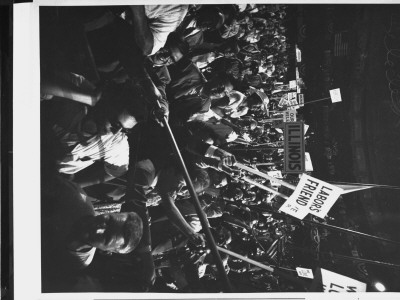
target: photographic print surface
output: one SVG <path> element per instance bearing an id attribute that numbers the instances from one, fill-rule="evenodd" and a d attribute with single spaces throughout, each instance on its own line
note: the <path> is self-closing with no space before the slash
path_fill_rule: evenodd
<path id="1" fill-rule="evenodd" d="M 399 76 L 400 68 L 400 5 L 356 5 L 244 4 L 207 4 L 92 6 L 39 6 L 40 55 L 41 293 L 181 293 L 400 292 L 400 236 L 399 232 L 400 126 Z"/>

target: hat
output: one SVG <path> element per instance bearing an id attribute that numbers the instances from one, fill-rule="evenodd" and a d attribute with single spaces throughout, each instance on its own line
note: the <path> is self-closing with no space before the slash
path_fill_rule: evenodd
<path id="1" fill-rule="evenodd" d="M 229 103 L 234 103 L 238 102 L 241 103 L 246 96 L 242 93 L 238 91 L 234 90 L 232 90 L 229 94 Z"/>
<path id="2" fill-rule="evenodd" d="M 259 90 L 256 90 L 255 93 L 260 97 L 264 104 L 264 110 L 267 110 L 268 109 L 269 99 L 265 93 Z"/>

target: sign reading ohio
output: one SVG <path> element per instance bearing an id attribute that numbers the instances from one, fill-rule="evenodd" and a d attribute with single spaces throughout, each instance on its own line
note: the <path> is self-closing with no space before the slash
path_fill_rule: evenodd
<path id="1" fill-rule="evenodd" d="M 304 127 L 303 122 L 288 122 L 284 124 L 284 173 L 305 173 L 305 158 L 304 135 Z"/>

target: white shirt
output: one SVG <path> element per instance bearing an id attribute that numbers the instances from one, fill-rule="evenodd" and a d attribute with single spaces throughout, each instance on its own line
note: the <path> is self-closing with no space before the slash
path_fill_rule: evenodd
<path id="1" fill-rule="evenodd" d="M 154 42 L 152 51 L 150 55 L 155 54 L 158 50 L 164 46 L 170 33 L 176 30 L 186 15 L 188 10 L 188 5 L 145 5 L 145 13 L 148 19 L 149 23 L 150 30 L 152 31 Z"/>
<path id="2" fill-rule="evenodd" d="M 91 165 L 96 161 L 100 160 L 104 160 L 105 168 L 106 173 L 114 177 L 118 177 L 122 175 L 127 171 L 129 163 L 129 146 L 127 136 L 123 133 L 119 132 L 115 134 L 110 133 L 105 135 L 97 135 L 91 138 L 85 143 L 78 143 L 69 154 L 63 160 L 58 162 L 59 172 L 67 174 L 74 174 Z M 75 138 L 71 135 L 69 136 L 64 136 L 62 140 L 64 143 L 69 144 Z"/>

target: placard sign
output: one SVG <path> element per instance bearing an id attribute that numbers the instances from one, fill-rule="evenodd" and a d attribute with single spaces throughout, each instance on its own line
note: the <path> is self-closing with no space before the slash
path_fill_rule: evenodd
<path id="1" fill-rule="evenodd" d="M 293 80 L 289 81 L 289 88 L 292 89 L 296 89 L 297 85 L 297 81 L 296 80 Z"/>
<path id="2" fill-rule="evenodd" d="M 295 92 L 292 92 L 288 93 L 288 99 L 289 105 L 291 108 L 292 109 L 297 109 L 301 107 L 298 106 L 297 97 L 297 93 Z"/>
<path id="3" fill-rule="evenodd" d="M 305 152 L 305 167 L 307 172 L 312 171 L 313 171 L 313 167 L 310 154 L 309 152 Z"/>
<path id="4" fill-rule="evenodd" d="M 286 105 L 289 105 L 288 96 L 288 94 L 284 94 L 281 98 L 278 104 L 279 107 L 282 107 Z"/>
<path id="5" fill-rule="evenodd" d="M 290 92 L 286 95 L 288 95 L 288 100 L 290 101 L 297 98 L 297 93 L 295 92 Z M 297 105 L 297 102 L 296 103 Z"/>
<path id="6" fill-rule="evenodd" d="M 339 102 L 340 102 L 342 101 L 341 97 L 340 88 L 336 88 L 338 89 L 329 90 L 332 103 Z"/>
<path id="7" fill-rule="evenodd" d="M 303 107 L 304 105 L 304 94 L 298 94 L 298 102 L 300 107 Z"/>
<path id="8" fill-rule="evenodd" d="M 313 279 L 314 278 L 313 273 L 311 269 L 302 268 L 300 267 L 296 267 L 296 269 L 298 276 L 302 277 L 307 278 Z"/>
<path id="9" fill-rule="evenodd" d="M 296 110 L 287 110 L 285 111 L 284 112 L 283 117 L 283 121 L 286 122 L 296 122 L 297 118 L 296 117 Z"/>
<path id="10" fill-rule="evenodd" d="M 282 173 L 281 171 L 277 170 L 273 171 L 268 171 L 267 174 L 272 177 L 277 178 L 283 178 Z"/>
<path id="11" fill-rule="evenodd" d="M 305 159 L 304 136 L 304 127 L 303 122 L 285 122 L 284 125 L 284 172 L 289 173 L 305 173 Z"/>
<path id="12" fill-rule="evenodd" d="M 300 180 L 295 190 L 292 194 L 279 209 L 281 211 L 297 218 L 301 220 L 308 214 L 308 205 L 304 205 L 304 204 L 301 200 L 301 195 L 302 189 L 297 188 L 300 186 L 304 186 L 307 182 L 307 178 L 303 175 Z M 297 200 L 300 199 L 299 201 Z"/>
<path id="13" fill-rule="evenodd" d="M 281 171 L 277 170 L 275 171 L 268 171 L 267 174 L 272 177 L 277 178 L 281 178 L 279 179 L 283 178 Z M 276 187 L 282 186 L 281 185 L 281 184 L 272 180 L 271 182 L 271 186 Z"/>
<path id="14" fill-rule="evenodd" d="M 302 219 L 309 213 L 321 218 L 324 218 L 341 194 L 343 190 L 338 187 L 323 181 L 304 174 L 303 174 L 294 192 L 281 207 L 280 210 L 297 218 Z"/>
<path id="15" fill-rule="evenodd" d="M 322 279 L 323 287 L 324 292 L 366 292 L 366 284 L 357 280 L 326 270 L 321 268 Z"/>

